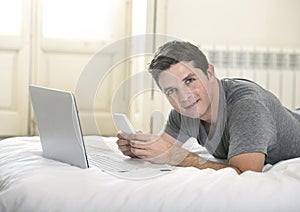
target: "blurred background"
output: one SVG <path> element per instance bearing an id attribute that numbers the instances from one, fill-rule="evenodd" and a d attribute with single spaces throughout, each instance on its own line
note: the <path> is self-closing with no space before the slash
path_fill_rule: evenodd
<path id="1" fill-rule="evenodd" d="M 34 84 L 76 92 L 77 83 L 84 69 L 94 56 L 102 49 L 121 39 L 137 35 L 151 33 L 164 35 L 191 42 L 202 49 L 216 68 L 216 74 L 219 78 L 228 77 L 240 77 L 253 80 L 274 93 L 288 109 L 300 108 L 300 0 L 187 0 L 183 1 L 167 0 L 19 0 L 0 1 L 0 137 L 34 135 L 38 133 L 28 93 L 28 84 Z M 163 128 L 170 106 L 153 82 L 146 77 L 137 81 L 131 80 L 138 74 L 146 71 L 152 54 L 144 54 L 131 57 L 114 65 L 98 86 L 93 108 L 79 107 L 79 113 L 84 134 L 99 134 L 107 136 L 115 136 L 116 130 L 112 117 L 112 112 L 123 112 L 128 115 L 136 129 L 146 132 L 159 133 Z M 113 98 L 121 95 L 120 104 L 112 109 Z M 107 63 L 118 52 L 107 52 Z M 91 126 L 91 117 L 97 120 L 97 129 Z M 124 89 L 120 90 L 125 82 L 128 86 Z M 142 92 L 131 92 L 140 88 Z M 128 45 L 128 51 L 135 47 Z M 153 50 L 157 47 L 153 43 Z"/>

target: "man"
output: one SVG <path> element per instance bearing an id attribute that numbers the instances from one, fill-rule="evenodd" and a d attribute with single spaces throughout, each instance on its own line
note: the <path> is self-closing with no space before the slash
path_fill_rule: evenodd
<path id="1" fill-rule="evenodd" d="M 166 163 L 186 167 L 191 166 L 201 169 L 208 168 L 219 169 L 227 167 L 232 167 L 239 173 L 249 170 L 261 172 L 265 163 L 274 164 L 281 160 L 300 157 L 300 115 L 285 108 L 273 94 L 251 81 L 240 79 L 226 79 L 218 80 L 215 75 L 214 66 L 208 62 L 204 54 L 195 46 L 187 42 L 171 41 L 159 48 L 150 64 L 149 69 L 157 84 L 164 93 L 174 109 L 171 112 L 164 132 L 160 136 L 139 133 L 135 134 L 130 134 L 119 133 L 117 142 L 120 150 L 127 156 L 140 158 L 157 163 Z M 180 147 L 189 137 L 195 137 L 200 145 L 204 146 L 214 157 L 228 160 L 228 164 L 224 164 L 208 161 Z"/>

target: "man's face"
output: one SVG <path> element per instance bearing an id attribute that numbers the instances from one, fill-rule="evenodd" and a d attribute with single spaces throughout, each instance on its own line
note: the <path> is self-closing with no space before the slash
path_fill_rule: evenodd
<path id="1" fill-rule="evenodd" d="M 208 68 L 208 77 L 203 73 L 201 69 L 194 68 L 192 62 L 181 62 L 171 66 L 170 68 L 160 73 L 159 77 L 158 82 L 162 90 L 165 94 L 168 100 L 175 110 L 183 115 L 188 116 L 194 118 L 199 118 L 205 120 L 211 116 L 211 101 L 213 97 L 213 91 L 212 87 L 213 73 Z"/>

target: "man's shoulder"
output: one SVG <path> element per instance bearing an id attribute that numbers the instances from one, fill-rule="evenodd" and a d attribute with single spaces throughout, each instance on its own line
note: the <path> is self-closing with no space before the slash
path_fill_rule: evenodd
<path id="1" fill-rule="evenodd" d="M 220 80 L 223 88 L 227 104 L 228 105 L 230 105 L 244 99 L 262 100 L 263 97 L 266 91 L 266 90 L 254 82 L 246 79 L 236 78 L 225 78 Z"/>
<path id="2" fill-rule="evenodd" d="M 224 78 L 220 80 L 224 89 L 225 92 L 230 92 L 228 91 L 234 92 L 238 92 L 243 93 L 241 92 L 248 93 L 255 93 L 266 89 L 263 88 L 258 84 L 253 81 L 247 79 L 239 78 Z"/>

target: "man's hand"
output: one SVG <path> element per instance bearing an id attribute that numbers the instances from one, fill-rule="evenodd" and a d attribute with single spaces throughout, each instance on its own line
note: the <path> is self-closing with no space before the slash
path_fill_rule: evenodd
<path id="1" fill-rule="evenodd" d="M 133 157 L 131 158 L 135 158 L 138 157 L 131 152 L 131 148 L 130 141 L 126 139 L 125 139 L 128 135 L 124 133 L 118 133 L 117 136 L 118 137 L 117 144 L 119 148 L 120 151 L 126 156 Z"/>
<path id="2" fill-rule="evenodd" d="M 189 152 L 183 149 L 176 144 L 176 140 L 167 134 L 164 133 L 162 136 L 159 136 L 151 134 L 141 134 L 143 133 L 132 134 L 118 133 L 119 140 L 117 142 L 118 145 L 123 154 L 132 157 L 136 157 L 155 163 L 165 163 L 173 165 L 177 165 L 187 156 Z"/>

